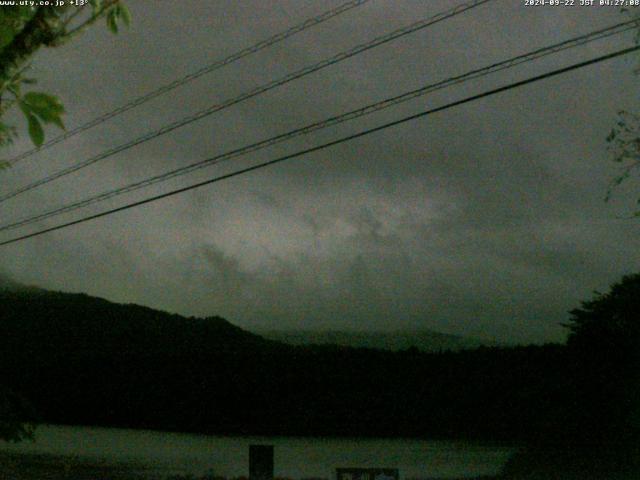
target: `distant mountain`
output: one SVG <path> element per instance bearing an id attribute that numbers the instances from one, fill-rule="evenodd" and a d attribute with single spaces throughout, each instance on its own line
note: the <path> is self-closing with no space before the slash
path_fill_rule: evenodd
<path id="1" fill-rule="evenodd" d="M 36 347 L 40 351 L 54 348 L 58 355 L 68 352 L 76 356 L 84 352 L 110 355 L 121 351 L 125 344 L 127 352 L 172 354 L 187 353 L 209 353 L 213 350 L 243 349 L 271 346 L 276 342 L 297 346 L 322 345 L 402 351 L 413 347 L 425 352 L 454 351 L 475 348 L 489 343 L 466 337 L 445 334 L 430 330 L 378 332 L 356 332 L 344 330 L 257 330 L 252 333 L 244 330 L 217 316 L 205 318 L 185 317 L 133 304 L 119 304 L 84 294 L 55 292 L 24 285 L 0 274 L 0 349 L 17 352 L 30 350 Z"/>
<path id="2" fill-rule="evenodd" d="M 28 288 L 23 285 L 15 281 L 9 277 L 1 273 L 0 274 L 0 291 L 6 291 L 10 290 L 13 291 Z"/>
<path id="3" fill-rule="evenodd" d="M 39 287 L 31 285 L 26 285 L 22 283 L 16 281 L 0 272 L 0 294 L 16 293 L 27 294 L 40 294 L 47 291 Z"/>
<path id="4" fill-rule="evenodd" d="M 326 331 L 314 330 L 286 330 L 257 330 L 253 331 L 264 338 L 292 345 L 334 345 L 346 347 L 369 348 L 393 351 L 401 351 L 413 348 L 426 352 L 455 351 L 476 348 L 482 345 L 488 346 L 493 344 L 489 341 L 484 341 L 467 337 L 445 334 L 427 329 L 412 331 L 392 331 L 388 332 L 380 331 L 360 332 L 341 330 L 330 330 Z"/>

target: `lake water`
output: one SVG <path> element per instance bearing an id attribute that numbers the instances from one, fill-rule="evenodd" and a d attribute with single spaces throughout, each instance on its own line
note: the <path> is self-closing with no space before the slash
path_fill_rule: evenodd
<path id="1" fill-rule="evenodd" d="M 40 426 L 36 433 L 36 442 L 23 442 L 19 444 L 0 443 L 0 478 L 19 480 L 37 478 L 47 470 L 47 479 L 80 479 L 125 478 L 112 472 L 128 472 L 145 479 L 165 478 L 172 474 L 215 475 L 234 477 L 248 476 L 248 449 L 251 444 L 274 444 L 275 476 L 294 479 L 315 478 L 334 479 L 336 467 L 390 467 L 400 469 L 401 480 L 436 478 L 461 478 L 497 474 L 515 449 L 503 446 L 463 442 L 381 439 L 341 439 L 246 437 L 223 437 L 134 430 L 60 426 Z"/>

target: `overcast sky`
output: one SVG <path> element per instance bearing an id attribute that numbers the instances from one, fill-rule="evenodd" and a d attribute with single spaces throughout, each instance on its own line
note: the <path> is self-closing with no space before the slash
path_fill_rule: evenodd
<path id="1" fill-rule="evenodd" d="M 638 110 L 638 78 L 632 74 L 639 61 L 638 55 L 623 57 L 456 108 L 285 163 L 139 208 L 1 248 L 0 269 L 19 281 L 57 290 L 85 292 L 119 302 L 133 302 L 187 315 L 221 315 L 241 327 L 383 330 L 424 328 L 515 342 L 562 341 L 567 311 L 627 273 L 640 271 L 640 221 L 616 218 L 631 212 L 639 183 L 624 185 L 609 204 L 603 201 L 608 183 L 617 171 L 604 142 L 620 109 Z M 181 166 L 404 91 L 624 20 L 616 7 L 526 7 L 523 0 L 497 0 L 375 49 L 202 120 L 2 204 L 2 223 Z M 62 48 L 39 51 L 31 73 L 39 79 L 39 88 L 59 95 L 67 108 L 66 125 L 71 128 L 153 89 L 343 2 L 339 1 L 127 0 L 134 18 L 132 27 L 114 36 L 101 24 Z M 454 0 L 375 0 L 185 86 L 26 160 L 0 175 L 0 192 L 7 192 L 124 141 L 384 33 L 454 6 Z M 507 83 L 632 45 L 633 34 L 595 43 L 431 95 L 358 120 L 85 209 L 82 213 L 91 213 L 272 158 Z M 1 239 L 78 217 L 78 212 L 18 231 L 2 233 Z M 26 133 L 7 156 L 30 148 Z M 15 119 L 24 133 L 23 119 Z"/>

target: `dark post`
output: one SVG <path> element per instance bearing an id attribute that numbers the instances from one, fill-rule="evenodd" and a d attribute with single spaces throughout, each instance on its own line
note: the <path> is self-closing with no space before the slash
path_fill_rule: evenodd
<path id="1" fill-rule="evenodd" d="M 250 445 L 249 450 L 249 480 L 273 480 L 274 476 L 274 445 Z"/>

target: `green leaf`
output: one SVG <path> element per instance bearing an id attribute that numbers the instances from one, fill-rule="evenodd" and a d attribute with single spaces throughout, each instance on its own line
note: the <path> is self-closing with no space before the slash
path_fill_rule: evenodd
<path id="1" fill-rule="evenodd" d="M 14 142 L 13 141 L 17 134 L 14 126 L 6 124 L 0 121 L 0 147 L 10 145 Z"/>
<path id="2" fill-rule="evenodd" d="M 14 38 L 17 34 L 21 32 L 26 22 L 31 19 L 35 12 L 35 7 L 27 6 L 11 6 L 13 7 L 0 8 L 0 49 L 6 47 Z"/>
<path id="3" fill-rule="evenodd" d="M 11 28 L 7 28 L 7 27 L 8 26 L 4 25 L 0 29 L 0 49 L 5 47 L 6 46 L 11 43 L 11 42 L 15 36 L 15 32 Z"/>
<path id="4" fill-rule="evenodd" d="M 103 4 L 102 0 L 89 0 L 89 4 L 90 4 L 93 10 L 93 15 L 97 15 L 102 10 Z"/>
<path id="5" fill-rule="evenodd" d="M 28 125 L 28 129 L 30 137 L 35 146 L 39 147 L 43 144 L 44 140 L 44 131 L 40 122 L 35 116 L 30 114 L 31 115 L 27 115 Z"/>
<path id="6" fill-rule="evenodd" d="M 62 129 L 65 129 L 61 116 L 64 112 L 64 107 L 58 98 L 52 95 L 40 92 L 30 92 L 23 96 L 21 108 L 23 108 L 23 112 L 27 109 L 29 113 L 36 115 L 43 123 L 52 123 Z"/>
<path id="7" fill-rule="evenodd" d="M 27 117 L 32 114 L 30 106 L 28 104 L 21 100 L 18 100 L 18 105 L 20 109 L 26 117 Z"/>
<path id="8" fill-rule="evenodd" d="M 39 114 L 41 112 L 49 112 L 59 114 L 57 115 L 64 113 L 64 107 L 58 97 L 48 94 L 40 92 L 30 92 L 25 94 L 23 98 L 26 103 L 31 107 L 33 111 Z"/>
<path id="9" fill-rule="evenodd" d="M 127 6 L 124 4 L 120 2 L 117 7 L 118 9 L 118 15 L 119 17 L 126 26 L 130 26 L 131 20 L 131 13 Z"/>
<path id="10" fill-rule="evenodd" d="M 107 13 L 106 19 L 107 25 L 110 30 L 115 34 L 119 33 L 118 32 L 118 27 L 116 18 L 117 16 L 116 10 L 115 8 L 111 10 Z"/>
<path id="11" fill-rule="evenodd" d="M 57 118 L 52 119 L 51 123 L 52 123 L 62 130 L 66 130 L 64 123 L 60 117 L 55 117 Z"/>
<path id="12" fill-rule="evenodd" d="M 14 95 L 15 98 L 20 98 L 21 94 L 21 92 L 20 85 L 14 83 L 7 86 L 7 90 Z"/>

